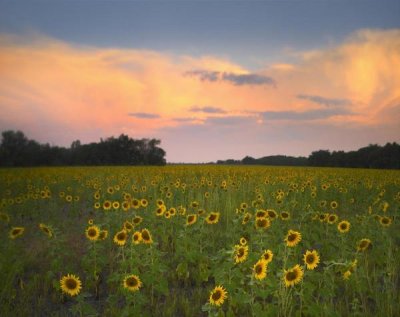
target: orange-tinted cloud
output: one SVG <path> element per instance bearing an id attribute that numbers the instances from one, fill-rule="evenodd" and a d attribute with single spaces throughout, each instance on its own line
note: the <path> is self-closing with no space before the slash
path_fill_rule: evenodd
<path id="1" fill-rule="evenodd" d="M 158 134 L 165 128 L 172 128 L 190 124 L 225 124 L 235 122 L 241 118 L 250 118 L 255 125 L 261 125 L 273 117 L 274 121 L 281 120 L 285 125 L 297 121 L 309 121 L 338 126 L 351 123 L 360 126 L 393 123 L 398 118 L 400 91 L 400 30 L 362 30 L 351 35 L 345 42 L 333 47 L 297 54 L 297 63 L 288 64 L 284 61 L 253 73 L 226 58 L 179 56 L 146 50 L 124 49 L 108 49 L 73 45 L 53 39 L 40 36 L 25 38 L 0 35 L 0 107 L 1 115 L 0 128 L 18 128 L 27 132 L 30 137 L 48 142 L 49 133 L 57 135 L 53 139 L 66 144 L 74 139 L 79 138 L 84 142 L 97 140 L 102 137 L 123 133 L 127 133 L 134 137 L 150 137 Z"/>

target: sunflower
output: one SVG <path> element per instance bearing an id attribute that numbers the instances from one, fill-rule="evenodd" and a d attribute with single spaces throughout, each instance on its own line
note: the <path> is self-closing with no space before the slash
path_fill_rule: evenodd
<path id="1" fill-rule="evenodd" d="M 212 212 L 206 217 L 205 221 L 209 224 L 214 224 L 218 223 L 220 215 L 220 213 L 218 212 Z"/>
<path id="2" fill-rule="evenodd" d="M 234 256 L 235 263 L 239 263 L 243 262 L 247 259 L 249 247 L 247 245 L 243 246 L 239 245 L 235 245 Z"/>
<path id="3" fill-rule="evenodd" d="M 118 201 L 113 201 L 112 205 L 113 209 L 117 210 L 118 209 L 120 208 L 120 202 Z"/>
<path id="4" fill-rule="evenodd" d="M 166 210 L 166 206 L 164 205 L 162 205 L 156 209 L 156 215 L 160 217 L 163 216 L 163 215 Z"/>
<path id="5" fill-rule="evenodd" d="M 277 214 L 275 210 L 271 209 L 267 210 L 267 216 L 272 220 L 277 218 Z"/>
<path id="6" fill-rule="evenodd" d="M 247 223 L 251 218 L 251 214 L 247 212 L 243 217 L 242 222 L 243 225 Z"/>
<path id="7" fill-rule="evenodd" d="M 192 201 L 191 203 L 191 207 L 194 208 L 195 208 L 199 207 L 199 203 L 196 201 Z"/>
<path id="8" fill-rule="evenodd" d="M 261 258 L 266 261 L 267 265 L 268 264 L 272 261 L 273 257 L 273 255 L 272 251 L 268 249 L 269 250 L 265 250 Z"/>
<path id="9" fill-rule="evenodd" d="M 10 218 L 8 214 L 1 212 L 0 213 L 0 220 L 4 221 L 2 222 L 7 222 L 7 224 L 10 220 Z"/>
<path id="10" fill-rule="evenodd" d="M 210 292 L 209 302 L 211 305 L 220 306 L 222 305 L 227 297 L 227 292 L 224 288 L 223 286 L 217 286 Z"/>
<path id="11" fill-rule="evenodd" d="M 267 216 L 267 212 L 265 210 L 259 209 L 261 210 L 257 210 L 255 216 L 257 218 L 265 218 Z"/>
<path id="12" fill-rule="evenodd" d="M 102 205 L 98 202 L 97 201 L 94 205 L 95 210 L 96 209 L 99 209 L 101 206 Z"/>
<path id="13" fill-rule="evenodd" d="M 124 230 L 127 230 L 125 231 L 130 232 L 132 230 L 133 230 L 134 227 L 132 223 L 128 221 L 125 221 L 123 225 Z"/>
<path id="14" fill-rule="evenodd" d="M 284 270 L 284 274 L 283 276 L 284 282 L 286 287 L 293 286 L 296 284 L 297 284 L 302 280 L 304 273 L 302 268 L 298 264 L 296 265 L 290 269 L 286 270 Z"/>
<path id="15" fill-rule="evenodd" d="M 281 212 L 280 216 L 282 220 L 286 220 L 285 221 L 290 219 L 290 214 L 288 212 L 282 211 L 284 212 Z"/>
<path id="16" fill-rule="evenodd" d="M 157 199 L 156 204 L 158 207 L 164 206 L 164 201 L 160 199 Z"/>
<path id="17" fill-rule="evenodd" d="M 24 233 L 25 228 L 23 227 L 12 227 L 12 228 L 9 233 L 9 237 L 12 239 L 14 239 L 20 236 Z"/>
<path id="18" fill-rule="evenodd" d="M 267 264 L 266 260 L 262 259 L 259 259 L 253 267 L 253 273 L 255 278 L 259 280 L 261 280 L 265 278 L 267 274 Z"/>
<path id="19" fill-rule="evenodd" d="M 131 202 L 131 204 L 132 208 L 137 209 L 139 209 L 141 205 L 140 200 L 136 199 L 133 199 Z"/>
<path id="20" fill-rule="evenodd" d="M 124 246 L 126 243 L 128 235 L 126 230 L 122 230 L 118 232 L 117 232 L 114 237 L 113 240 L 116 244 L 120 246 Z"/>
<path id="21" fill-rule="evenodd" d="M 289 230 L 287 235 L 284 241 L 285 241 L 288 247 L 293 247 L 295 246 L 301 241 L 302 237 L 301 238 L 301 233 L 296 231 L 290 230 Z"/>
<path id="22" fill-rule="evenodd" d="M 140 279 L 137 275 L 132 275 L 134 274 L 126 276 L 123 282 L 123 287 L 131 292 L 138 291 L 141 286 L 142 286 L 142 283 Z"/>
<path id="23" fill-rule="evenodd" d="M 329 224 L 333 224 L 337 222 L 339 218 L 336 214 L 330 214 L 327 219 L 327 221 Z"/>
<path id="24" fill-rule="evenodd" d="M 110 210 L 112 206 L 112 205 L 111 201 L 107 200 L 103 202 L 103 209 L 106 210 Z"/>
<path id="25" fill-rule="evenodd" d="M 340 222 L 339 223 L 337 227 L 339 231 L 339 232 L 344 233 L 348 232 L 350 229 L 350 223 L 348 221 L 344 220 Z"/>
<path id="26" fill-rule="evenodd" d="M 143 198 L 143 199 L 140 200 L 140 202 L 141 206 L 145 208 L 146 207 L 148 206 L 148 201 L 147 200 Z"/>
<path id="27" fill-rule="evenodd" d="M 52 232 L 51 228 L 50 228 L 44 224 L 42 223 L 39 224 L 39 229 L 44 233 L 50 238 L 53 236 L 53 232 Z"/>
<path id="28" fill-rule="evenodd" d="M 368 249 L 371 245 L 371 240 L 366 238 L 362 239 L 357 243 L 357 251 L 364 251 Z"/>
<path id="29" fill-rule="evenodd" d="M 138 243 L 139 245 L 142 240 L 142 235 L 140 231 L 137 231 L 133 233 L 132 239 L 132 243 L 137 245 Z"/>
<path id="30" fill-rule="evenodd" d="M 314 270 L 318 265 L 320 261 L 320 257 L 317 251 L 315 250 L 311 251 L 307 250 L 303 257 L 303 260 L 308 270 Z"/>
<path id="31" fill-rule="evenodd" d="M 135 226 L 136 224 L 136 226 L 140 224 L 143 220 L 143 218 L 139 216 L 135 216 L 132 221 Z"/>
<path id="32" fill-rule="evenodd" d="M 191 215 L 187 215 L 186 222 L 186 224 L 187 226 L 192 225 L 197 221 L 197 215 L 195 214 L 189 214 Z"/>
<path id="33" fill-rule="evenodd" d="M 123 202 L 122 202 L 121 206 L 123 210 L 124 211 L 128 211 L 130 208 L 130 203 L 129 201 L 125 201 Z"/>
<path id="34" fill-rule="evenodd" d="M 338 207 L 338 203 L 335 201 L 331 201 L 330 206 L 332 209 L 336 209 Z"/>
<path id="35" fill-rule="evenodd" d="M 172 207 L 169 209 L 169 212 L 171 216 L 175 216 L 176 214 L 176 208 Z"/>
<path id="36" fill-rule="evenodd" d="M 391 225 L 392 221 L 392 219 L 388 217 L 384 216 L 382 217 L 380 217 L 379 220 L 380 224 L 385 227 L 389 227 Z"/>
<path id="37" fill-rule="evenodd" d="M 322 213 L 320 214 L 319 215 L 319 221 L 322 222 L 326 222 L 329 216 L 329 213 Z"/>
<path id="38" fill-rule="evenodd" d="M 79 277 L 76 276 L 72 274 L 68 274 L 64 276 L 63 276 L 60 281 L 60 285 L 62 292 L 71 296 L 75 296 L 78 295 L 82 287 L 82 284 L 79 278 Z"/>
<path id="39" fill-rule="evenodd" d="M 106 230 L 101 230 L 99 236 L 99 238 L 97 239 L 101 240 L 105 240 L 108 236 L 108 231 Z"/>
<path id="40" fill-rule="evenodd" d="M 92 241 L 97 241 L 99 237 L 100 233 L 100 230 L 98 226 L 94 225 L 90 226 L 86 229 L 85 234 L 88 239 Z"/>
<path id="41" fill-rule="evenodd" d="M 142 229 L 141 234 L 143 243 L 148 244 L 154 243 L 153 242 L 153 241 L 150 233 L 148 229 L 144 228 L 146 229 Z"/>
<path id="42" fill-rule="evenodd" d="M 164 213 L 164 217 L 167 219 L 171 218 L 171 215 L 169 210 Z"/>
<path id="43" fill-rule="evenodd" d="M 88 222 L 89 225 L 93 225 L 94 224 L 94 220 L 93 219 L 89 219 Z"/>
<path id="44" fill-rule="evenodd" d="M 241 237 L 240 240 L 240 245 L 244 246 L 247 245 L 247 239 L 245 237 Z"/>
<path id="45" fill-rule="evenodd" d="M 270 220 L 267 218 L 256 218 L 255 225 L 255 226 L 258 230 L 259 228 L 264 229 L 268 228 L 270 225 Z"/>

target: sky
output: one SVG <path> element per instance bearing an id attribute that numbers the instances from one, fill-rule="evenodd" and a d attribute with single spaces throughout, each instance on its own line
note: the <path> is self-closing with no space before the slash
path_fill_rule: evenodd
<path id="1" fill-rule="evenodd" d="M 279 154 L 308 156 L 314 150 L 354 150 L 367 145 L 400 142 L 400 0 L 376 0 L 210 1 L 104 1 L 100 0 L 38 1 L 0 0 L 0 131 L 11 129 L 24 131 L 28 138 L 44 143 L 69 147 L 74 139 L 87 143 L 124 133 L 133 138 L 159 138 L 168 162 L 208 162 L 220 159 L 241 159 L 246 155 L 257 157 Z"/>

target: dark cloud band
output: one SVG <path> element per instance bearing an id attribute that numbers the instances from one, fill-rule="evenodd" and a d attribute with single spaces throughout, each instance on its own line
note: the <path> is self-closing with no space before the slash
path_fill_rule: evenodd
<path id="1" fill-rule="evenodd" d="M 237 86 L 248 85 L 270 85 L 274 86 L 277 84 L 273 78 L 266 76 L 254 73 L 246 74 L 240 74 L 229 72 L 224 72 L 201 70 L 193 70 L 184 73 L 184 75 L 194 77 L 198 77 L 202 81 L 208 81 L 213 82 L 222 81 L 229 82 Z"/>

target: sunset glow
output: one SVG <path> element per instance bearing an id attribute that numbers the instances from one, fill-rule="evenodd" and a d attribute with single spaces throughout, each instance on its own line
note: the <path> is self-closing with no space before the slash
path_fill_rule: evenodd
<path id="1" fill-rule="evenodd" d="M 46 30 L 40 29 L 36 32 L 12 33 L 3 24 L 0 39 L 0 129 L 19 129 L 37 141 L 66 146 L 78 138 L 84 143 L 123 133 L 135 138 L 159 137 L 167 153 L 167 160 L 174 162 L 202 162 L 230 158 L 240 159 L 245 155 L 259 156 L 275 154 L 306 155 L 319 148 L 334 149 L 352 149 L 372 143 L 400 141 L 400 29 L 363 28 L 355 29 L 342 39 L 332 44 L 321 44 L 318 48 L 282 50 L 280 59 L 271 62 L 267 50 L 264 55 L 257 51 L 258 67 L 252 67 L 216 50 L 214 54 L 190 54 L 140 47 L 125 47 L 97 45 L 73 42 L 46 34 Z"/>

